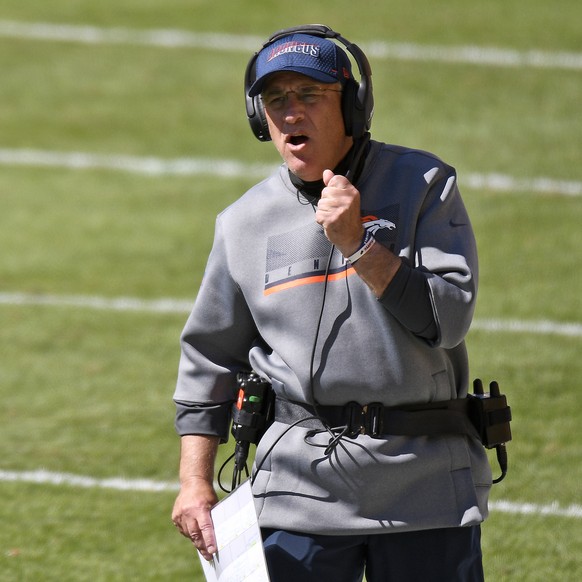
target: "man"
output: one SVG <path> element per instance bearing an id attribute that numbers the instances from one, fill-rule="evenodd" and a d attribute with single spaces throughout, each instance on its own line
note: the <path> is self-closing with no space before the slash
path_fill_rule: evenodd
<path id="1" fill-rule="evenodd" d="M 227 440 L 237 372 L 251 368 L 272 386 L 277 400 L 275 420 L 258 445 L 253 489 L 272 581 L 361 581 L 364 570 L 368 581 L 483 580 L 479 525 L 486 517 L 491 473 L 482 445 L 468 429 L 465 434 L 426 424 L 424 414 L 434 412 L 432 403 L 457 403 L 468 394 L 469 374 L 464 339 L 473 316 L 477 287 L 477 257 L 473 232 L 456 184 L 455 170 L 430 153 L 369 141 L 368 131 L 373 108 L 368 63 L 358 49 L 325 27 L 305 27 L 279 32 L 250 60 L 246 82 L 247 112 L 256 137 L 272 140 L 284 163 L 273 175 L 251 189 L 218 216 L 214 244 L 197 300 L 182 336 L 182 354 L 176 391 L 177 429 L 181 437 L 180 491 L 173 510 L 173 522 L 208 560 L 216 550 L 209 508 L 218 500 L 213 488 L 213 468 L 218 444 Z M 361 80 L 355 81 L 348 55 L 331 38 L 339 39 L 357 59 Z"/>

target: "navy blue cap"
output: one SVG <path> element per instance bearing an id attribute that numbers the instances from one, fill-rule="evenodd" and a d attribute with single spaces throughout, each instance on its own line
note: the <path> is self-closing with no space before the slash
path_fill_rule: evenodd
<path id="1" fill-rule="evenodd" d="M 268 76 L 276 72 L 298 72 L 323 83 L 343 83 L 352 78 L 351 63 L 345 52 L 333 42 L 324 38 L 305 34 L 293 34 L 282 38 L 262 49 L 259 53 L 256 60 L 255 79 L 249 90 L 249 97 L 254 97 L 260 93 Z"/>

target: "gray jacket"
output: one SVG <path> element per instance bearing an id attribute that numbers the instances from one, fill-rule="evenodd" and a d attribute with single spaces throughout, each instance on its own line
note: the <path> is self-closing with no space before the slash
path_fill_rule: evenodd
<path id="1" fill-rule="evenodd" d="M 174 399 L 178 405 L 176 425 L 179 434 L 213 434 L 227 440 L 230 409 L 236 393 L 235 373 L 250 366 L 273 385 L 277 395 L 289 400 L 334 405 L 380 402 L 389 406 L 464 398 L 469 386 L 468 360 L 464 340 L 473 316 L 477 287 L 477 253 L 472 229 L 457 187 L 455 170 L 430 153 L 373 142 L 358 184 L 365 227 L 373 231 L 377 240 L 402 257 L 425 276 L 439 335 L 430 342 L 404 326 L 373 294 L 337 250 L 332 253 L 326 288 L 324 282 L 331 246 L 314 218 L 314 207 L 293 188 L 285 166 L 248 192 L 218 216 L 214 243 L 197 300 L 182 335 L 182 354 Z M 255 457 L 259 462 L 277 438 L 283 436 L 266 459 L 253 485 L 261 525 L 326 534 L 369 533 L 473 525 L 486 518 L 491 472 L 482 444 L 468 436 L 452 436 L 433 438 L 396 436 L 343 438 L 330 455 L 323 454 L 330 435 L 322 432 L 305 443 L 306 428 L 298 426 L 284 433 L 289 426 L 275 422 L 261 441 Z M 316 331 L 326 289 L 320 331 Z"/>

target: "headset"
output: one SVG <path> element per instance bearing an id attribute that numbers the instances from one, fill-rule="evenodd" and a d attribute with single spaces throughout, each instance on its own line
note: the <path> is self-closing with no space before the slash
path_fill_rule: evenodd
<path id="1" fill-rule="evenodd" d="M 323 38 L 333 39 L 344 45 L 355 61 L 358 67 L 360 78 L 360 83 L 350 79 L 346 84 L 342 93 L 342 112 L 347 136 L 352 136 L 357 139 L 363 136 L 370 129 L 374 108 L 373 94 L 370 63 L 362 50 L 326 25 L 314 24 L 287 28 L 274 33 L 251 58 L 247 66 L 245 74 L 245 96 L 247 117 L 254 135 L 261 141 L 267 141 L 271 140 L 263 104 L 260 95 L 253 97 L 248 96 L 250 89 L 256 78 L 256 63 L 259 53 L 265 48 L 282 38 L 294 34 L 306 34 Z"/>

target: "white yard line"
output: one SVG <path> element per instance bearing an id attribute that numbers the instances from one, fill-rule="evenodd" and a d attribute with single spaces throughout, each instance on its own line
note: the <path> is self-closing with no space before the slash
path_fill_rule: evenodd
<path id="1" fill-rule="evenodd" d="M 99 296 L 71 295 L 42 295 L 26 293 L 0 293 L 0 305 L 7 305 L 69 307 L 113 311 L 161 313 L 171 313 L 187 315 L 193 306 L 194 300 L 167 298 L 154 299 L 150 300 L 131 297 L 116 297 L 110 298 Z M 582 323 L 574 322 L 558 322 L 546 320 L 535 320 L 491 319 L 475 319 L 471 329 L 478 331 L 495 332 L 524 333 L 542 335 L 556 335 L 570 337 L 582 337 Z"/>
<path id="2" fill-rule="evenodd" d="M 123 155 L 94 154 L 83 152 L 63 152 L 29 149 L 0 149 L 0 165 L 9 166 L 42 167 L 81 170 L 103 169 L 156 176 L 171 175 L 209 175 L 227 178 L 234 178 L 242 176 L 265 177 L 272 172 L 276 165 L 259 164 L 249 164 L 234 160 L 206 158 L 184 158 L 166 159 L 155 157 L 142 157 Z"/>
<path id="3" fill-rule="evenodd" d="M 0 24 L 0 38 L 26 39 L 39 41 L 84 43 L 93 45 L 106 44 L 141 45 L 168 48 L 194 48 L 219 51 L 251 53 L 262 45 L 263 37 L 222 33 L 205 33 L 174 29 L 151 29 L 109 28 L 39 22 L 28 22 L 2 20 Z M 392 43 L 379 40 L 358 43 L 370 58 L 469 64 L 502 67 L 582 70 L 582 53 L 577 52 L 530 50 L 519 50 L 497 47 L 428 45 L 412 43 Z"/>
<path id="4" fill-rule="evenodd" d="M 582 182 L 578 181 L 568 181 L 542 177 L 524 178 L 519 178 L 495 173 L 489 174 L 482 174 L 470 173 L 468 174 L 459 176 L 459 181 L 461 185 L 472 189 L 479 190 L 505 192 L 529 192 L 539 194 L 556 194 L 566 196 L 582 196 Z"/>
<path id="5" fill-rule="evenodd" d="M 556 502 L 542 505 L 531 503 L 522 503 L 501 500 L 489 502 L 490 511 L 497 512 L 527 515 L 552 516 L 561 517 L 582 518 L 582 505 L 573 504 L 566 507 L 562 507 Z"/>
<path id="6" fill-rule="evenodd" d="M 149 300 L 127 297 L 110 298 L 97 296 L 70 296 L 42 295 L 22 293 L 0 293 L 0 304 L 9 305 L 49 306 L 58 307 L 73 307 L 112 311 L 138 311 L 154 313 L 172 313 L 187 314 L 192 308 L 194 301 L 166 298 Z"/>
<path id="7" fill-rule="evenodd" d="M 0 482 L 20 482 L 36 484 L 45 484 L 83 488 L 114 489 L 114 490 L 156 492 L 161 491 L 176 491 L 180 488 L 178 482 L 166 482 L 147 479 L 130 479 L 119 477 L 105 478 L 101 479 L 87 476 L 64 473 L 51 472 L 43 469 L 29 471 L 16 471 L 0 470 Z"/>
<path id="8" fill-rule="evenodd" d="M 582 337 L 582 323 L 572 322 L 557 322 L 546 320 L 529 321 L 523 320 L 501 319 L 475 319 L 471 327 L 473 330 L 495 332 L 504 332 L 523 333 L 539 335 L 556 335 L 572 337 Z"/>
<path id="9" fill-rule="evenodd" d="M 175 175 L 180 176 L 205 175 L 227 178 L 247 177 L 257 179 L 266 177 L 276 168 L 276 164 L 251 164 L 236 160 L 209 158 L 182 158 L 168 159 L 147 156 L 143 157 L 123 155 L 94 154 L 83 152 L 61 152 L 31 149 L 0 149 L 0 165 L 11 167 L 35 167 L 62 168 L 76 170 L 111 170 L 155 176 Z M 499 174 L 488 174 L 468 173 L 458 177 L 461 185 L 472 189 L 501 192 L 522 192 L 540 194 L 551 194 L 576 197 L 582 195 L 582 182 L 561 180 L 544 177 L 522 178 Z"/>
<path id="10" fill-rule="evenodd" d="M 108 489 L 124 491 L 149 492 L 174 492 L 179 490 L 178 482 L 158 481 L 147 479 L 132 479 L 121 477 L 101 478 L 65 473 L 52 472 L 44 469 L 30 471 L 16 471 L 0 470 L 0 482 L 15 482 L 46 485 L 65 486 L 92 489 Z M 497 501 L 492 500 L 489 505 L 491 511 L 515 514 L 563 517 L 581 519 L 582 515 L 582 506 L 575 504 L 563 507 L 556 502 L 545 504 L 526 503 L 501 500 Z"/>

